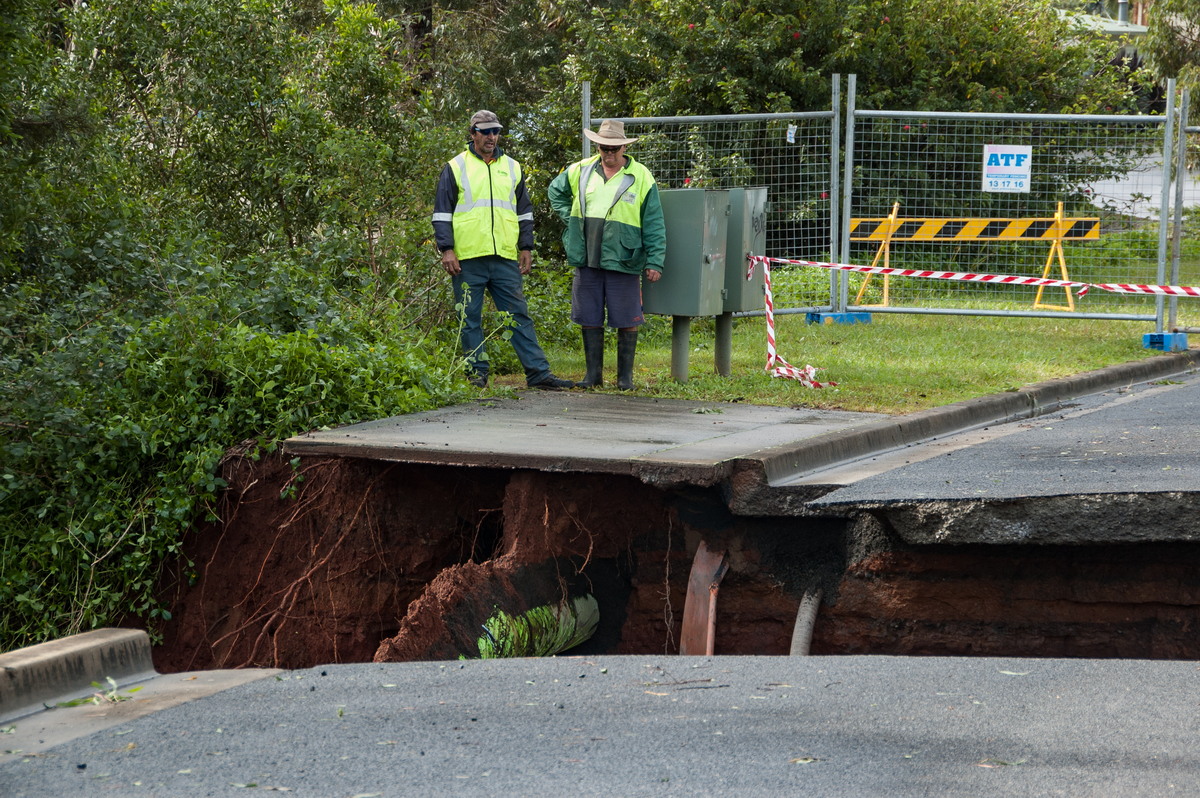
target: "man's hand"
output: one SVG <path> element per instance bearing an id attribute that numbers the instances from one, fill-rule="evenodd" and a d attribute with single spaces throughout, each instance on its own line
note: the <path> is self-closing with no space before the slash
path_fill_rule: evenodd
<path id="1" fill-rule="evenodd" d="M 458 275 L 461 271 L 461 267 L 458 259 L 453 249 L 448 249 L 442 252 L 442 266 L 451 276 Z"/>
<path id="2" fill-rule="evenodd" d="M 532 266 L 532 252 L 529 250 L 521 250 L 518 259 L 519 270 L 522 275 L 526 275 L 530 273 Z"/>
<path id="3" fill-rule="evenodd" d="M 645 269 L 645 276 L 648 282 L 654 282 L 658 281 L 661 277 L 661 272 L 657 270 L 653 269 Z"/>

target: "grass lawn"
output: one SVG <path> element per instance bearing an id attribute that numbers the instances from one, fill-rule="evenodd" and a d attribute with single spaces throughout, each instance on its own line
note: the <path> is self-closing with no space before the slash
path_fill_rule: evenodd
<path id="1" fill-rule="evenodd" d="M 777 354 L 795 366 L 817 366 L 819 381 L 837 381 L 837 387 L 808 388 L 793 380 L 768 377 L 764 370 L 767 343 L 765 318 L 748 318 L 735 320 L 731 378 L 721 378 L 715 373 L 713 320 L 693 320 L 688 380 L 683 384 L 671 378 L 671 319 L 652 316 L 640 337 L 634 377 L 636 396 L 892 413 L 907 413 L 1164 353 L 1142 348 L 1142 334 L 1155 331 L 1150 323 L 1125 321 L 920 315 L 875 313 L 870 324 L 848 325 L 808 324 L 802 314 L 777 317 Z M 546 346 L 553 369 L 559 376 L 579 380 L 585 372 L 581 345 Z M 606 347 L 604 391 L 615 391 L 615 338 L 610 330 Z M 488 391 L 499 396 L 525 386 L 521 374 L 498 375 Z"/>

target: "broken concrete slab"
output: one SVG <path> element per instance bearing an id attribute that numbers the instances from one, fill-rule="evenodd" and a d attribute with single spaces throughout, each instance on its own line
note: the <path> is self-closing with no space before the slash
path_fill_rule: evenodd
<path id="1" fill-rule="evenodd" d="M 297 455 L 330 455 L 430 464 L 634 475 L 648 484 L 664 487 L 681 484 L 709 486 L 728 478 L 733 460 L 753 452 L 829 434 L 838 434 L 888 417 L 881 414 L 648 398 L 595 393 L 530 391 L 511 399 L 497 398 L 296 436 L 283 443 L 286 452 Z"/>
<path id="2" fill-rule="evenodd" d="M 906 462 L 893 466 L 884 460 L 873 474 L 869 463 L 862 463 L 851 480 L 845 474 L 809 475 L 813 482 L 843 481 L 843 486 L 807 504 L 811 510 L 825 512 L 869 512 L 886 521 L 904 541 L 914 543 L 1068 544 L 1200 540 L 1195 520 L 1200 504 L 1200 430 L 1194 422 L 1200 410 L 1200 375 L 1192 372 L 1164 382 L 1145 382 L 1080 398 L 1074 407 L 1049 415 L 919 447 L 906 452 Z"/>

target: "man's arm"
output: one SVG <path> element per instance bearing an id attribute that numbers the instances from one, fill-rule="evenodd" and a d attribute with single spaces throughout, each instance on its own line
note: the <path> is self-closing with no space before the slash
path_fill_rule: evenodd
<path id="1" fill-rule="evenodd" d="M 565 225 L 569 220 L 574 199 L 569 178 L 569 169 L 565 169 L 553 179 L 548 189 L 548 198 L 552 208 Z"/>
<path id="2" fill-rule="evenodd" d="M 656 281 L 661 275 L 665 261 L 666 247 L 666 230 L 662 208 L 657 186 L 652 184 L 642 208 L 642 242 L 646 257 L 645 271 L 650 282 Z"/>
<path id="3" fill-rule="evenodd" d="M 453 212 L 458 200 L 458 186 L 451 167 L 447 164 L 440 174 L 435 194 L 432 221 L 435 238 L 435 244 L 440 253 L 443 267 L 451 276 L 459 274 L 462 268 L 454 251 Z"/>
<path id="4" fill-rule="evenodd" d="M 447 165 L 441 170 L 435 194 L 432 221 L 435 237 L 435 243 L 439 251 L 443 252 L 454 249 L 453 212 L 458 200 L 458 186 L 451 167 Z"/>
<path id="5" fill-rule="evenodd" d="M 517 249 L 523 253 L 530 253 L 534 248 L 534 228 L 533 205 L 528 193 L 523 170 L 515 191 L 516 210 L 519 226 L 519 233 L 517 245 Z"/>

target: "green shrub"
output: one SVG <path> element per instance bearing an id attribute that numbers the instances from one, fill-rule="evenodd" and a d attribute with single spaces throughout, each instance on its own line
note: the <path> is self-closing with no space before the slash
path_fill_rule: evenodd
<path id="1" fill-rule="evenodd" d="M 499 608 L 483 625 L 485 634 L 478 638 L 477 645 L 480 659 L 552 656 L 584 643 L 594 635 L 599 619 L 598 603 L 592 595 L 585 595 L 569 601 L 565 600 L 557 605 L 539 606 L 519 615 L 512 615 Z"/>
<path id="2" fill-rule="evenodd" d="M 257 449 L 272 449 L 280 439 L 311 429 L 423 410 L 448 403 L 462 394 L 461 363 L 445 334 L 394 334 L 407 323 L 395 306 L 374 305 L 375 318 L 366 316 L 372 283 L 347 276 L 348 290 L 335 309 L 326 291 L 331 282 L 292 264 L 252 258 L 227 265 L 193 266 L 191 292 L 147 319 L 148 307 L 102 310 L 98 304 L 109 295 L 97 288 L 57 311 L 39 311 L 36 291 L 9 295 L 6 304 L 25 319 L 20 336 L 7 332 L 15 347 L 2 358 L 5 391 L 0 396 L 0 611 L 0 648 L 9 648 L 134 617 L 152 619 L 164 615 L 154 593 L 163 564 L 179 554 L 183 534 L 207 511 L 221 488 L 220 463 L 228 448 L 249 438 Z M 84 325 L 77 320 L 87 313 L 100 314 Z"/>

